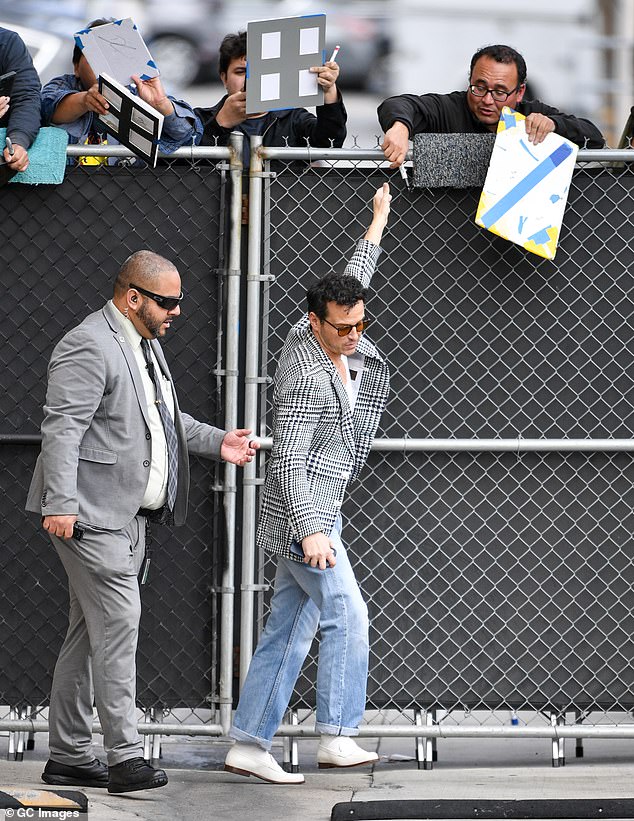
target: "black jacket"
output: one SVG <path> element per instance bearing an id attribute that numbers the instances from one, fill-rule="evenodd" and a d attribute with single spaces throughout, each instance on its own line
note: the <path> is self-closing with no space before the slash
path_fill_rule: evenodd
<path id="1" fill-rule="evenodd" d="M 406 94 L 388 98 L 378 107 L 378 115 L 381 126 L 385 132 L 397 121 L 404 123 L 409 129 L 411 139 L 416 133 L 489 133 L 487 127 L 475 118 L 468 106 L 467 99 L 467 91 L 457 91 L 447 94 L 432 93 L 421 95 Z M 536 100 L 534 101 L 521 101 L 515 109 L 524 116 L 536 112 L 546 115 L 554 121 L 556 133 L 570 140 L 583 148 L 602 148 L 606 143 L 600 131 L 589 120 L 562 113 L 556 109 Z"/>
<path id="2" fill-rule="evenodd" d="M 263 145 L 270 147 L 306 147 L 308 141 L 311 147 L 338 148 L 342 146 L 346 136 L 346 127 L 347 113 L 340 94 L 337 102 L 316 107 L 316 116 L 303 108 L 289 109 L 267 112 L 263 117 L 245 121 L 251 127 L 255 126 L 258 134 L 263 135 Z M 247 134 L 255 132 L 241 128 L 241 124 L 228 130 L 217 123 L 216 116 L 227 98 L 226 94 L 216 105 L 210 108 L 195 108 L 194 111 L 202 126 L 202 136 L 198 144 L 205 146 L 227 145 L 231 131 L 242 130 Z"/>
<path id="3" fill-rule="evenodd" d="M 15 32 L 0 27 L 0 75 L 12 71 L 16 71 L 8 112 L 0 120 L 0 127 L 6 127 L 8 137 L 17 144 L 28 149 L 37 135 L 40 125 L 40 81 L 27 48 L 21 39 Z"/>

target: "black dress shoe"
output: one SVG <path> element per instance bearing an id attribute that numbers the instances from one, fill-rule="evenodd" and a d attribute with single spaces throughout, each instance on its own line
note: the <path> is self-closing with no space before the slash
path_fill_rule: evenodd
<path id="1" fill-rule="evenodd" d="M 97 787 L 104 788 L 108 786 L 108 770 L 107 766 L 95 758 L 92 762 L 81 765 L 66 765 L 49 759 L 41 776 L 44 783 L 55 785 L 70 785 L 82 787 Z"/>
<path id="2" fill-rule="evenodd" d="M 164 770 L 155 768 L 150 765 L 142 758 L 129 759 L 117 765 L 108 767 L 109 776 L 108 787 L 108 793 L 121 793 L 160 787 L 167 784 L 168 779 Z"/>

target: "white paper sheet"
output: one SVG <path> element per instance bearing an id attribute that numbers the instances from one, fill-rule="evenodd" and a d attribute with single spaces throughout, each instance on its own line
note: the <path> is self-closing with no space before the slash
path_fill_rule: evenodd
<path id="1" fill-rule="evenodd" d="M 279 32 L 270 32 L 262 34 L 262 38 L 261 59 L 275 59 L 280 57 L 281 53 L 281 33 Z"/>
<path id="2" fill-rule="evenodd" d="M 315 27 L 303 28 L 300 32 L 300 47 L 299 51 L 300 55 L 317 54 L 319 50 L 319 28 Z"/>
<path id="3" fill-rule="evenodd" d="M 313 73 L 306 69 L 307 70 L 299 70 L 298 75 L 298 92 L 299 96 L 310 96 L 316 94 L 318 90 L 317 74 Z"/>
<path id="4" fill-rule="evenodd" d="M 130 85 L 132 75 L 137 75 L 144 79 L 149 79 L 158 76 L 159 72 L 139 31 L 131 18 L 121 20 L 75 33 L 75 41 L 96 75 L 107 74 L 123 85 Z"/>
<path id="5" fill-rule="evenodd" d="M 273 73 L 271 74 L 263 74 L 261 77 L 261 92 L 260 97 L 262 101 L 279 100 L 280 96 L 280 73 Z"/>

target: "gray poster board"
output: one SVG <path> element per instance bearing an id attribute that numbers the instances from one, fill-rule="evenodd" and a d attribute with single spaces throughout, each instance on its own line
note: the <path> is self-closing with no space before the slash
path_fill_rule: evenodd
<path id="1" fill-rule="evenodd" d="M 246 106 L 248 113 L 253 114 L 266 111 L 319 105 L 323 104 L 323 92 L 316 82 L 317 75 L 309 72 L 310 67 L 325 64 L 325 34 L 326 18 L 325 13 L 248 22 L 247 27 L 247 57 Z"/>

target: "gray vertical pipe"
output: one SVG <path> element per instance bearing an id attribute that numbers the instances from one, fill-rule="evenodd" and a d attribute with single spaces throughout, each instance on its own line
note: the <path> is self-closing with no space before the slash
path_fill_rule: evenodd
<path id="1" fill-rule="evenodd" d="M 261 266 L 263 163 L 258 150 L 262 144 L 262 136 L 253 136 L 251 141 L 249 196 L 248 254 L 247 263 L 245 381 L 245 403 L 244 426 L 257 432 L 257 419 L 259 362 Z M 255 533 L 257 510 L 256 489 L 257 459 L 244 467 L 242 550 L 241 614 L 240 637 L 240 687 L 244 682 L 253 651 L 254 603 L 255 589 L 254 581 L 256 556 L 255 545 Z"/>
<path id="2" fill-rule="evenodd" d="M 231 193 L 228 266 L 226 289 L 226 311 L 224 423 L 226 431 L 238 427 L 238 360 L 240 305 L 241 225 L 242 197 L 242 157 L 243 135 L 237 132 L 230 135 L 230 167 Z M 233 628 L 235 557 L 236 491 L 236 465 L 224 464 L 223 499 L 225 522 L 225 564 L 222 576 L 220 627 L 219 697 L 220 701 L 220 720 L 224 734 L 228 732 L 231 722 L 233 666 Z"/>

